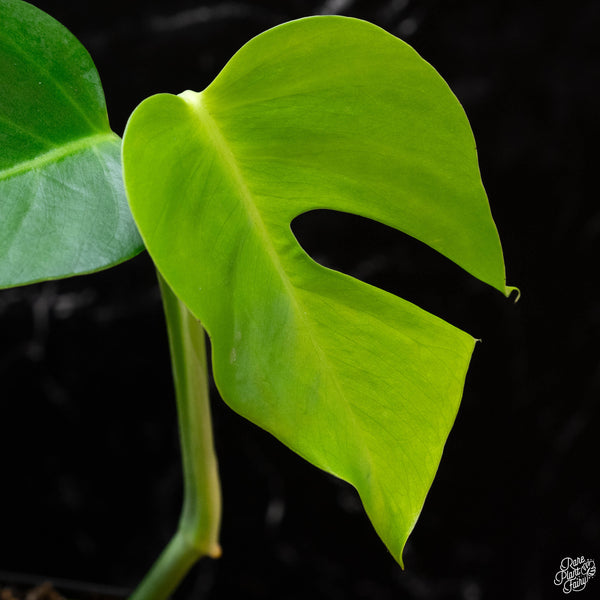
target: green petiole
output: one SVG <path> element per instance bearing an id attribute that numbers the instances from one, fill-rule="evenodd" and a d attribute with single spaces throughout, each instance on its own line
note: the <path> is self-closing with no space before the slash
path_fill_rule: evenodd
<path id="1" fill-rule="evenodd" d="M 158 274 L 167 326 L 178 413 L 179 429 L 184 478 L 184 501 L 178 529 L 149 572 L 131 596 L 130 600 L 164 600 L 175 590 L 192 566 L 202 557 L 218 558 L 222 552 L 218 542 L 221 513 L 221 493 L 216 456 L 214 450 L 209 400 L 208 378 L 204 329 L 172 291 L 164 279 Z"/>

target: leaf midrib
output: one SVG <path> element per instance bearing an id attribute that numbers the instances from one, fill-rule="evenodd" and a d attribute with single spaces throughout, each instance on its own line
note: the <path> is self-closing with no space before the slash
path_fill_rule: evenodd
<path id="1" fill-rule="evenodd" d="M 75 154 L 86 149 L 92 148 L 104 142 L 115 141 L 121 139 L 115 133 L 111 132 L 88 136 L 63 144 L 56 148 L 47 152 L 41 154 L 33 158 L 19 163 L 12 167 L 0 171 L 0 182 L 25 173 L 30 171 L 39 170 L 50 164 L 58 162 L 62 159 Z"/>
<path id="2" fill-rule="evenodd" d="M 299 304 L 293 287 L 278 254 L 270 240 L 270 236 L 261 215 L 254 202 L 250 191 L 241 172 L 236 159 L 218 125 L 214 118 L 202 101 L 202 95 L 194 92 L 183 92 L 180 96 L 197 114 L 199 119 L 204 125 L 209 136 L 218 153 L 226 164 L 239 191 L 239 195 L 243 202 L 246 213 L 252 221 L 255 230 L 263 242 L 264 247 L 283 284 L 289 292 L 295 303 Z"/>

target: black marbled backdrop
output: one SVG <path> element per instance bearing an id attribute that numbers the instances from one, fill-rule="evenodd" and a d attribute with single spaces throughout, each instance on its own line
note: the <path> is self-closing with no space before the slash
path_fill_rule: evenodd
<path id="1" fill-rule="evenodd" d="M 403 234 L 349 216 L 322 214 L 302 216 L 294 226 L 302 243 L 318 260 L 410 299 L 484 340 L 477 348 L 467 382 L 463 404 L 425 508 L 406 549 L 406 569 L 403 573 L 374 534 L 352 489 L 308 465 L 269 436 L 230 411 L 214 393 L 214 419 L 224 492 L 223 559 L 200 563 L 176 598 L 489 600 L 511 598 L 542 600 L 563 595 L 552 583 L 562 557 L 582 555 L 600 561 L 599 429 L 600 365 L 597 341 L 600 325 L 597 273 L 600 242 L 600 214 L 596 181 L 599 4 L 593 0 L 565 3 L 496 0 L 260 1 L 127 0 L 119 3 L 39 0 L 37 4 L 68 26 L 91 52 L 104 82 L 112 125 L 120 134 L 132 109 L 150 93 L 203 89 L 247 39 L 280 22 L 311 14 L 336 13 L 366 18 L 408 41 L 443 74 L 465 106 L 477 138 L 482 172 L 505 249 L 509 283 L 522 287 L 523 297 L 516 306 Z M 101 274 L 0 292 L 0 569 L 131 587 L 140 578 L 176 527 L 181 496 L 176 423 L 160 301 L 151 263 L 146 255 Z M 600 589 L 598 577 L 584 593 L 591 599 Z"/>

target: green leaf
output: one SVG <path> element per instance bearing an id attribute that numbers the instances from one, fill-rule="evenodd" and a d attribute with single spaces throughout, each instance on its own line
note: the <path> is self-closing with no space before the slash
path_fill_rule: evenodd
<path id="1" fill-rule="evenodd" d="M 371 521 L 397 560 L 401 562 L 404 544 L 422 508 L 458 408 L 475 339 L 398 297 L 316 264 L 299 245 L 291 232 L 290 221 L 305 211 L 320 208 L 335 209 L 381 221 L 420 239 L 506 294 L 502 251 L 478 171 L 474 139 L 462 108 L 440 76 L 406 44 L 368 22 L 339 17 L 312 17 L 284 24 L 253 39 L 235 55 L 211 85 L 201 93 L 151 96 L 136 109 L 126 128 L 123 152 L 126 188 L 134 216 L 149 251 L 170 286 L 204 324 L 211 337 L 215 380 L 225 401 L 235 410 L 271 433 L 315 465 L 355 485 Z"/>
<path id="2" fill-rule="evenodd" d="M 110 129 L 100 80 L 91 58 L 83 47 L 62 25 L 35 7 L 19 0 L 0 0 L 0 288 L 98 270 L 125 260 L 140 252 L 143 246 L 130 214 L 123 186 L 120 155 L 121 141 Z"/>

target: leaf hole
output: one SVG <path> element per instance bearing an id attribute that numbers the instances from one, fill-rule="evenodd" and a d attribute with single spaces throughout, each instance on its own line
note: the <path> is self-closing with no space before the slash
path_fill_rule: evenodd
<path id="1" fill-rule="evenodd" d="M 490 308 L 488 302 L 482 302 L 482 295 L 489 297 L 491 302 L 503 301 L 503 297 L 490 287 L 473 277 L 457 265 L 425 244 L 393 228 L 372 220 L 356 215 L 325 209 L 306 212 L 292 221 L 292 230 L 302 248 L 318 263 L 325 267 L 339 271 L 405 299 L 467 331 L 480 330 L 479 324 L 483 313 Z"/>

